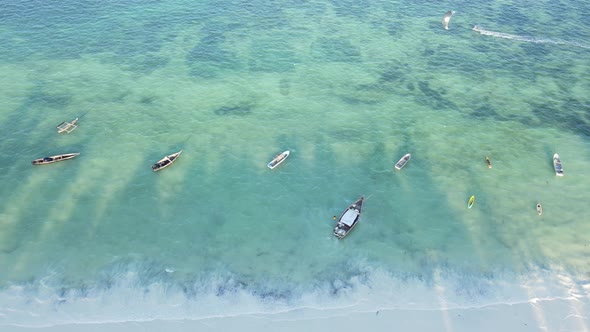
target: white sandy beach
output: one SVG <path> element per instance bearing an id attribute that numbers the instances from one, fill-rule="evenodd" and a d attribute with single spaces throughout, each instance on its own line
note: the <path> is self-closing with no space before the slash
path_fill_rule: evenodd
<path id="1" fill-rule="evenodd" d="M 579 332 L 590 331 L 590 303 L 587 297 L 583 299 L 555 300 L 541 300 L 509 305 L 501 304 L 478 308 L 442 310 L 380 310 L 373 312 L 356 313 L 339 316 L 337 312 L 331 312 L 328 317 L 320 318 L 316 317 L 327 313 L 314 310 L 299 310 L 291 312 L 271 315 L 248 315 L 235 317 L 213 318 L 197 320 L 129 322 L 125 323 L 85 324 L 61 325 L 42 328 L 9 327 L 2 330 L 6 332 L 23 332 L 27 331 L 50 332 L 72 332 L 76 331 L 99 332 L 107 331 L 111 332 L 192 331 L 212 332 L 218 331 L 346 331 L 429 331 L 467 332 L 471 331 L 490 332 L 503 331 L 507 332 L 526 331 L 546 331 Z"/>

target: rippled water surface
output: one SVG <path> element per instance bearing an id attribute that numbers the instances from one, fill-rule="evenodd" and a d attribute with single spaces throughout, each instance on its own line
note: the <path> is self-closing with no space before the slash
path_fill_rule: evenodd
<path id="1" fill-rule="evenodd" d="M 44 326 L 72 322 L 191 318 L 284 310 L 300 307 L 352 307 L 360 302 L 371 308 L 416 306 L 420 308 L 523 301 L 534 295 L 587 297 L 590 293 L 590 215 L 587 210 L 590 161 L 590 49 L 589 3 L 582 1 L 536 3 L 471 1 L 419 4 L 414 1 L 131 1 L 7 1 L 0 3 L 0 257 L 0 325 Z M 333 217 L 363 194 L 366 199 L 360 224 L 340 242 L 332 235 Z M 77 151 L 78 158 L 45 166 L 31 166 L 31 159 Z M 166 155 L 182 149 L 184 153 L 173 166 L 154 174 L 150 166 Z M 78 129 L 68 134 L 56 134 L 55 125 L 81 116 Z M 275 154 L 289 148 L 291 156 L 272 172 L 265 166 Z M 554 153 L 560 154 L 566 176 L 556 178 L 551 161 Z M 413 157 L 402 171 L 393 171 L 394 162 L 409 151 Z M 447 30 L 442 30 L 441 17 L 450 8 L 456 11 Z M 443 287 L 446 291 L 419 298 L 418 294 Z M 476 195 L 474 208 L 466 209 L 469 196 Z M 543 204 L 543 215 L 536 214 L 537 201 Z M 484 156 L 490 156 L 493 168 L 487 169 Z M 531 286 L 528 295 L 517 285 Z"/>

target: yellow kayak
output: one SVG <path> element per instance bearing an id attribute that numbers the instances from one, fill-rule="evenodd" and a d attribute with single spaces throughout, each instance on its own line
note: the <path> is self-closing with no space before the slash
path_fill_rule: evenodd
<path id="1" fill-rule="evenodd" d="M 475 196 L 473 195 L 472 195 L 469 200 L 468 203 L 468 208 L 471 208 L 473 205 L 475 200 Z"/>

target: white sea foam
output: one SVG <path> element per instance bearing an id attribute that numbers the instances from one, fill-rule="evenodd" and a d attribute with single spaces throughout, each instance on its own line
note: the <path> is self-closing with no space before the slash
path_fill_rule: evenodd
<path id="1" fill-rule="evenodd" d="M 96 286 L 60 287 L 55 275 L 48 280 L 31 284 L 10 286 L 0 292 L 0 326 L 46 327 L 67 324 L 79 324 L 123 322 L 136 322 L 158 320 L 194 320 L 260 314 L 275 314 L 307 309 L 306 319 L 323 318 L 356 313 L 377 312 L 381 310 L 447 310 L 481 308 L 502 304 L 538 303 L 559 300 L 575 300 L 579 308 L 572 308 L 569 314 L 584 319 L 584 314 L 590 308 L 588 282 L 562 271 L 535 269 L 523 275 L 499 273 L 494 275 L 476 276 L 453 271 L 436 270 L 431 277 L 395 276 L 383 270 L 364 266 L 362 273 L 340 280 L 325 281 L 308 288 L 297 286 L 284 288 L 246 285 L 233 278 L 221 277 L 181 282 L 154 280 L 148 283 L 136 272 L 123 273 L 109 286 Z"/>

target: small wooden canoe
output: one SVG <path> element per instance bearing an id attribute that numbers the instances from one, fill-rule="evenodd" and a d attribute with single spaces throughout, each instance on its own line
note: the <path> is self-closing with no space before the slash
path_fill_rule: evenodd
<path id="1" fill-rule="evenodd" d="M 556 152 L 553 157 L 553 159 L 554 169 L 557 176 L 563 176 L 564 174 L 564 173 L 561 161 L 559 156 Z"/>
<path id="2" fill-rule="evenodd" d="M 346 208 L 336 223 L 333 232 L 334 235 L 340 239 L 343 239 L 356 225 L 360 219 L 364 197 L 362 196 L 353 203 Z"/>
<path id="3" fill-rule="evenodd" d="M 285 151 L 276 155 L 267 165 L 268 168 L 273 169 L 279 165 L 285 160 L 286 160 L 289 155 L 290 155 L 290 151 L 288 150 Z"/>
<path id="4" fill-rule="evenodd" d="M 67 160 L 74 158 L 80 154 L 81 153 L 66 153 L 68 154 L 64 154 L 47 157 L 37 159 L 32 161 L 33 166 L 34 165 L 42 165 Z"/>
<path id="5" fill-rule="evenodd" d="M 537 212 L 539 216 L 542 215 L 543 211 L 542 206 L 540 202 L 538 202 L 536 208 Z"/>
<path id="6" fill-rule="evenodd" d="M 492 169 L 490 168 L 492 168 L 492 164 L 490 159 L 486 154 L 485 158 L 488 168 Z"/>
<path id="7" fill-rule="evenodd" d="M 410 159 L 411 158 L 411 154 L 410 153 L 406 153 L 395 165 L 395 169 L 400 170 L 405 166 Z"/>
<path id="8" fill-rule="evenodd" d="M 475 200 L 475 196 L 473 194 L 468 201 L 468 208 L 470 209 L 473 205 Z"/>
<path id="9" fill-rule="evenodd" d="M 153 165 L 152 166 L 153 171 L 155 172 L 160 170 L 169 166 L 175 161 L 176 161 L 182 152 L 182 150 L 180 150 L 180 151 L 167 156 L 166 156 Z"/>

